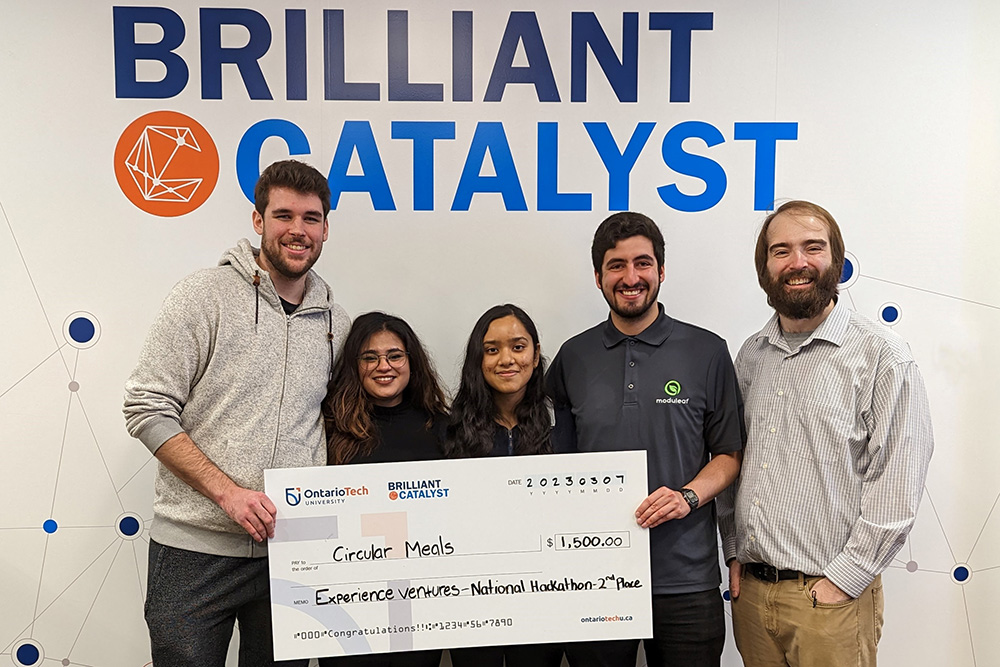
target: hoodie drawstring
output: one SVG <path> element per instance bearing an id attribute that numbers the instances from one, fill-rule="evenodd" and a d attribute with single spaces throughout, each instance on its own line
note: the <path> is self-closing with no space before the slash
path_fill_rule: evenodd
<path id="1" fill-rule="evenodd" d="M 255 290 L 256 299 L 255 302 L 255 335 L 257 332 L 257 327 L 259 320 L 259 286 L 261 282 L 258 270 L 254 272 L 253 283 Z"/>
<path id="2" fill-rule="evenodd" d="M 328 332 L 327 336 L 330 350 L 330 378 L 332 381 L 334 368 L 334 352 L 333 341 L 334 337 L 332 331 L 332 313 L 330 308 L 326 311 L 328 322 Z"/>

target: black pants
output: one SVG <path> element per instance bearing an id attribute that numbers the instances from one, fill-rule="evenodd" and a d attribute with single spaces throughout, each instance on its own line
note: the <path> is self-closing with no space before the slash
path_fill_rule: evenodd
<path id="1" fill-rule="evenodd" d="M 723 601 L 718 588 L 703 592 L 673 595 L 654 595 L 652 600 L 653 616 L 653 638 L 643 640 L 648 667 L 719 667 L 725 640 L 725 623 Z M 585 642 L 566 644 L 566 654 L 570 667 L 630 667 L 635 666 L 639 640 L 621 640 L 617 641 Z"/>
<path id="2" fill-rule="evenodd" d="M 319 659 L 319 667 L 438 667 L 441 660 L 442 650 L 434 650 L 401 652 L 372 655 L 361 655 L 323 658 Z"/>
<path id="3" fill-rule="evenodd" d="M 563 652 L 563 644 L 548 644 L 518 645 L 449 649 L 453 667 L 503 667 L 506 658 L 506 667 L 557 667 L 561 664 Z"/>
<path id="4" fill-rule="evenodd" d="M 145 616 L 150 633 L 152 658 L 157 667 L 221 667 L 225 664 L 235 621 L 240 624 L 239 667 L 271 667 L 273 663 L 268 569 L 267 558 L 241 558 L 210 555 L 166 546 L 150 540 Z"/>

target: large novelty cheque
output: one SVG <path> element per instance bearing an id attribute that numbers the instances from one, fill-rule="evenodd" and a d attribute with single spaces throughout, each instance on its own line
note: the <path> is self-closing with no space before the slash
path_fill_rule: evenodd
<path id="1" fill-rule="evenodd" d="M 645 452 L 607 452 L 267 470 L 266 491 L 277 507 L 275 535 L 269 546 L 275 660 L 453 647 L 651 637 L 651 599 L 648 532 L 636 525 L 634 510 L 647 495 Z"/>

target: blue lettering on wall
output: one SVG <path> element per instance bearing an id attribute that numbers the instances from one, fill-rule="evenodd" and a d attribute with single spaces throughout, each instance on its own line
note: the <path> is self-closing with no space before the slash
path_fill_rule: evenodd
<path id="1" fill-rule="evenodd" d="M 536 12 L 510 11 L 493 62 L 475 62 L 473 11 L 451 11 L 451 71 L 433 73 L 430 83 L 410 81 L 409 17 L 418 10 L 396 9 L 386 11 L 386 69 L 383 81 L 348 81 L 345 9 L 322 9 L 322 44 L 308 48 L 309 9 L 285 8 L 275 15 L 283 19 L 284 50 L 271 52 L 273 18 L 253 8 L 199 8 L 198 48 L 182 50 L 197 57 L 202 99 L 220 100 L 235 88 L 227 77 L 238 76 L 250 100 L 272 100 L 273 83 L 289 101 L 306 101 L 310 94 L 309 59 L 321 58 L 324 101 L 383 101 L 383 88 L 388 102 L 445 102 L 445 81 L 450 81 L 450 102 L 473 102 L 477 94 L 475 72 L 490 73 L 481 100 L 500 104 L 509 84 L 529 84 L 539 103 L 561 102 L 556 72 L 569 72 L 570 103 L 586 103 L 591 79 L 598 85 L 607 85 L 621 104 L 638 103 L 640 13 L 621 11 L 620 40 L 612 22 L 602 22 L 593 10 L 569 13 L 569 49 L 555 53 L 570 60 L 554 69 Z M 412 152 L 413 211 L 434 211 L 442 174 L 455 186 L 450 210 L 468 211 L 476 194 L 499 194 L 507 211 L 528 210 L 514 154 L 524 164 L 535 158 L 535 206 L 538 211 L 593 211 L 595 192 L 560 189 L 560 140 L 572 142 L 574 164 L 583 158 L 581 125 L 606 172 L 608 210 L 630 209 L 631 176 L 657 128 L 661 127 L 660 157 L 667 170 L 703 182 L 700 193 L 689 192 L 690 186 L 669 182 L 655 189 L 661 201 L 674 210 L 698 213 L 716 206 L 727 193 L 728 171 L 706 151 L 726 141 L 720 129 L 707 122 L 691 120 L 668 127 L 652 122 L 636 122 L 626 137 L 627 127 L 619 123 L 542 120 L 537 122 L 534 155 L 521 145 L 512 150 L 503 121 L 477 121 L 459 176 L 437 168 L 436 153 L 449 152 L 442 165 L 458 164 L 455 141 L 460 129 L 455 120 L 396 120 L 386 121 L 392 141 L 410 141 Z M 115 90 L 117 98 L 165 99 L 182 94 L 190 81 L 190 65 L 180 53 L 188 32 L 183 17 L 170 8 L 115 6 L 112 13 Z M 367 193 L 375 210 L 396 210 L 396 203 L 370 120 L 345 121 L 328 172 L 334 208 L 344 192 Z M 712 12 L 654 12 L 649 12 L 648 33 L 669 32 L 668 102 L 685 104 L 691 100 L 694 33 L 714 30 Z M 773 206 L 778 142 L 798 140 L 796 122 L 735 122 L 731 140 L 753 142 L 753 209 L 766 210 Z M 253 123 L 240 140 L 235 155 L 237 182 L 248 199 L 252 199 L 263 144 L 272 137 L 284 142 L 290 155 L 311 154 L 307 133 L 291 121 L 272 118 Z M 223 46 L 223 39 L 234 27 L 245 32 L 246 40 L 241 46 Z M 163 74 L 141 76 L 149 63 L 162 65 Z M 139 41 L 152 25 L 163 33 L 152 41 Z M 262 64 L 266 57 L 271 78 L 284 75 L 284 82 L 267 81 Z M 352 43 L 362 58 L 370 40 Z M 448 68 L 447 59 L 436 58 L 431 66 Z M 359 170 L 348 174 L 355 154 Z M 514 65 L 519 52 L 527 64 Z M 696 140 L 704 144 L 702 151 L 690 143 Z M 602 74 L 591 76 L 595 62 Z"/>
<path id="2" fill-rule="evenodd" d="M 159 7 L 117 7 L 113 7 L 113 43 L 116 98 L 135 98 L 164 99 L 178 95 L 187 85 L 189 74 L 187 64 L 180 55 L 174 52 L 185 39 L 185 27 L 182 18 L 170 9 Z M 166 70 L 163 80 L 155 81 L 138 81 L 136 63 L 141 60 L 161 62 Z M 136 43 L 135 28 L 137 24 L 152 24 L 160 27 L 163 35 L 158 43 Z"/>
<path id="3" fill-rule="evenodd" d="M 690 87 L 692 30 L 713 30 L 713 13 L 661 12 L 651 12 L 649 18 L 649 30 L 665 30 L 671 32 L 670 49 L 670 77 L 669 102 L 690 102 Z"/>
<path id="4" fill-rule="evenodd" d="M 258 100 L 273 100 L 258 61 L 269 49 L 271 42 L 271 30 L 266 18 L 258 12 L 248 9 L 224 8 L 202 8 L 200 14 L 202 99 L 222 99 L 222 64 L 235 64 L 251 99 Z M 246 29 L 249 37 L 247 44 L 241 47 L 222 47 L 222 25 L 237 25 Z"/>
<path id="5" fill-rule="evenodd" d="M 187 35 L 183 18 L 171 9 L 160 7 L 125 7 L 113 7 L 116 97 L 161 99 L 178 95 L 188 86 L 188 64 L 177 51 Z M 272 100 L 272 92 L 260 65 L 261 57 L 280 58 L 281 54 L 269 54 L 273 30 L 268 18 L 258 10 L 243 8 L 200 8 L 198 32 L 202 99 L 221 99 L 224 95 L 222 81 L 224 65 L 233 64 L 251 100 Z M 285 100 L 307 100 L 309 53 L 323 60 L 323 99 L 332 101 L 381 101 L 382 83 L 348 81 L 344 9 L 322 9 L 322 48 L 310 52 L 306 29 L 310 19 L 306 9 L 284 9 L 284 75 Z M 616 97 L 623 103 L 638 102 L 639 20 L 638 12 L 621 12 L 621 50 L 617 53 L 595 12 L 572 12 L 570 16 L 570 101 L 586 103 L 588 92 L 588 54 L 592 54 Z M 482 100 L 500 103 L 509 84 L 533 85 L 538 102 L 562 101 L 537 14 L 529 11 L 510 11 Z M 690 102 L 693 32 L 713 30 L 712 12 L 650 12 L 648 30 L 669 32 L 669 102 Z M 386 23 L 388 101 L 444 102 L 443 82 L 411 83 L 409 68 L 409 10 L 387 10 Z M 472 11 L 452 11 L 451 101 L 473 101 L 475 57 Z M 135 68 L 138 60 L 162 62 L 167 72 L 161 81 L 140 81 Z M 222 46 L 223 26 L 239 26 L 247 31 L 247 43 L 240 47 Z M 164 36 L 157 42 L 136 42 L 135 27 L 141 23 L 160 26 Z M 519 48 L 523 49 L 528 66 L 513 65 Z M 438 81 L 447 80 L 443 71 Z"/>
<path id="6" fill-rule="evenodd" d="M 751 140 L 755 142 L 754 187 L 754 210 L 763 211 L 772 210 L 774 198 L 777 140 L 797 140 L 798 123 L 760 122 L 762 123 L 738 122 L 734 126 L 734 140 Z"/>
<path id="7" fill-rule="evenodd" d="M 468 211 L 473 195 L 477 193 L 500 193 L 507 211 L 527 211 L 527 206 L 502 122 L 478 122 L 451 207 L 452 211 Z M 488 151 L 495 171 L 495 176 L 483 176 L 481 171 Z"/>
<path id="8" fill-rule="evenodd" d="M 473 101 L 473 13 L 469 11 L 454 11 L 452 17 L 452 101 Z"/>
<path id="9" fill-rule="evenodd" d="M 572 17 L 571 44 L 571 102 L 586 102 L 588 86 L 587 73 L 587 48 L 591 50 L 619 101 L 623 103 L 637 103 L 638 89 L 638 13 L 624 13 L 622 17 L 622 55 L 619 59 L 604 30 L 593 12 L 573 12 Z"/>
<path id="10" fill-rule="evenodd" d="M 455 140 L 455 122 L 415 121 L 392 121 L 391 126 L 391 139 L 407 139 L 413 141 L 413 210 L 434 210 L 434 142 L 439 139 L 448 140 Z"/>
<path id="11" fill-rule="evenodd" d="M 630 176 L 633 167 L 655 126 L 653 122 L 638 123 L 628 142 L 624 151 L 620 151 L 607 123 L 584 123 L 585 128 L 609 175 L 609 210 L 629 210 Z"/>
<path id="12" fill-rule="evenodd" d="M 688 212 L 704 211 L 714 206 L 722 199 L 727 187 L 727 178 L 723 167 L 710 158 L 686 152 L 683 147 L 684 141 L 691 138 L 702 139 L 708 148 L 724 142 L 724 138 L 717 128 L 707 123 L 698 121 L 688 121 L 676 125 L 666 133 L 661 146 L 661 153 L 665 164 L 676 172 L 700 179 L 705 183 L 705 190 L 700 195 L 686 195 L 674 184 L 658 187 L 657 191 L 662 201 L 673 209 Z"/>
<path id="13" fill-rule="evenodd" d="M 323 9 L 324 48 L 324 100 L 369 100 L 376 101 L 380 99 L 379 82 L 346 82 L 346 55 L 344 21 L 344 10 L 335 10 Z"/>
<path id="14" fill-rule="evenodd" d="M 307 100 L 307 66 L 306 11 L 301 9 L 285 9 L 286 81 L 286 100 Z"/>
<path id="15" fill-rule="evenodd" d="M 560 102 L 560 97 L 535 12 L 511 12 L 501 42 L 486 92 L 484 102 L 500 102 L 507 85 L 511 83 L 527 83 L 535 86 L 537 98 L 542 102 Z M 513 63 L 519 43 L 523 45 L 525 55 L 529 64 L 525 67 L 515 67 Z"/>
<path id="16" fill-rule="evenodd" d="M 443 83 L 410 83 L 409 78 L 408 12 L 404 10 L 388 10 L 388 101 L 443 101 Z"/>
<path id="17" fill-rule="evenodd" d="M 335 207 L 339 203 L 340 195 L 344 192 L 369 192 L 374 210 L 396 210 L 395 205 L 384 168 L 369 121 L 345 121 L 330 170 L 328 178 L 331 191 L 331 206 Z M 348 175 L 352 155 L 357 152 L 363 174 L 358 175 Z"/>
<path id="18" fill-rule="evenodd" d="M 684 192 L 675 182 L 656 188 L 660 199 L 671 209 L 687 212 L 701 212 L 716 206 L 726 193 L 728 181 L 726 171 L 718 161 L 691 151 L 688 140 L 701 140 L 707 149 L 726 142 L 721 130 L 702 121 L 687 121 L 665 129 L 660 151 L 663 164 L 674 172 L 702 181 L 705 188 L 698 194 Z M 469 211 L 476 193 L 500 194 L 506 211 L 528 211 L 512 149 L 502 122 L 478 122 L 450 205 L 453 211 Z M 332 194 L 331 207 L 337 208 L 342 192 L 368 192 L 374 210 L 396 210 L 389 177 L 385 169 L 371 125 L 368 121 L 345 121 L 328 176 Z M 582 124 L 608 174 L 608 211 L 630 209 L 630 177 L 657 124 L 653 122 L 638 122 L 627 139 L 617 140 L 606 122 L 590 122 Z M 391 121 L 390 139 L 412 142 L 413 211 L 435 211 L 435 193 L 438 170 L 435 155 L 440 142 L 454 142 L 457 130 L 455 121 Z M 593 211 L 593 194 L 589 192 L 559 192 L 559 134 L 566 127 L 572 136 L 574 125 L 547 121 L 537 123 L 536 163 L 537 169 L 536 211 Z M 769 210 L 773 204 L 777 141 L 797 139 L 797 124 L 788 122 L 750 122 L 734 124 L 734 140 L 754 141 L 754 210 Z M 303 130 L 288 120 L 270 119 L 258 122 L 246 131 L 237 148 L 236 167 L 239 185 L 247 198 L 253 200 L 253 188 L 260 172 L 260 154 L 264 142 L 272 137 L 284 140 L 290 155 L 310 154 L 310 144 Z M 362 174 L 347 174 L 355 152 Z M 494 174 L 483 174 L 488 154 Z"/>
<path id="19" fill-rule="evenodd" d="M 559 124 L 555 122 L 539 122 L 537 128 L 537 211 L 592 211 L 592 198 L 590 193 L 558 193 L 558 133 Z"/>
<path id="20" fill-rule="evenodd" d="M 260 153 L 265 140 L 274 136 L 285 141 L 290 156 L 310 154 L 310 148 L 308 139 L 303 131 L 292 122 L 281 119 L 266 119 L 256 123 L 245 132 L 238 145 L 236 156 L 236 169 L 238 183 L 244 195 L 252 202 L 254 201 L 254 187 L 260 175 Z"/>

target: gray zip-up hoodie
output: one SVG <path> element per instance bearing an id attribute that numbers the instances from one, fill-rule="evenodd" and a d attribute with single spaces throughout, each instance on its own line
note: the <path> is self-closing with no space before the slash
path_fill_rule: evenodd
<path id="1" fill-rule="evenodd" d="M 223 255 L 218 267 L 195 272 L 178 283 L 167 298 L 148 335 L 136 367 L 127 382 L 124 408 L 127 430 L 154 452 L 168 439 L 184 430 L 204 454 L 239 486 L 263 491 L 263 469 L 325 464 L 325 439 L 320 407 L 326 392 L 332 364 L 351 324 L 342 307 L 333 303 L 330 287 L 310 270 L 302 303 L 290 316 L 285 314 L 270 277 L 254 260 L 258 251 L 244 239 Z M 155 486 L 154 515 L 150 536 L 161 544 L 208 554 L 246 557 L 267 555 L 264 545 L 258 545 L 221 508 L 159 465 Z"/>

